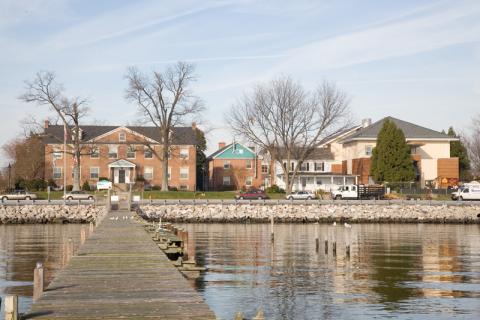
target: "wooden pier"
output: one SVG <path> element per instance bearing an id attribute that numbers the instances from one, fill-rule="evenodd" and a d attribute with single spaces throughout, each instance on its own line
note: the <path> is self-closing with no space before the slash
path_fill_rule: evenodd
<path id="1" fill-rule="evenodd" d="M 215 319 L 215 316 L 200 296 L 153 241 L 140 222 L 133 218 L 134 213 L 124 210 L 109 213 L 75 254 L 64 269 L 59 272 L 38 300 L 34 302 L 31 309 L 23 318 L 28 319 Z"/>

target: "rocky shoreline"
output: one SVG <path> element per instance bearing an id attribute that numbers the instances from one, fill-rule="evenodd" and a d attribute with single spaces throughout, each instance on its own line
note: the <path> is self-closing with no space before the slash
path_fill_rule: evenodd
<path id="1" fill-rule="evenodd" d="M 319 205 L 230 205 L 212 204 L 200 205 L 143 205 L 137 209 L 137 213 L 148 221 L 158 221 L 161 217 L 163 221 L 178 222 L 221 223 L 268 222 L 273 214 L 276 222 L 287 223 L 306 223 L 310 222 L 329 223 L 333 222 L 366 223 L 445 223 L 480 224 L 480 205 L 462 206 L 412 204 L 413 205 L 399 205 L 395 204 L 387 205 L 356 204 L 344 205 L 335 204 Z"/>
<path id="2" fill-rule="evenodd" d="M 105 207 L 95 207 L 92 205 L 67 206 L 59 205 L 25 205 L 23 206 L 3 206 L 0 209 L 0 224 L 27 224 L 66 223 L 86 223 L 93 222 L 100 218 L 105 213 Z"/>

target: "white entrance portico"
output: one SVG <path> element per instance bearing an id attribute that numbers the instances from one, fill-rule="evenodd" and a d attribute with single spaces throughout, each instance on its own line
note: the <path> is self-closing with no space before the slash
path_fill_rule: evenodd
<path id="1" fill-rule="evenodd" d="M 136 174 L 135 169 L 136 165 L 133 163 L 124 159 L 120 159 L 113 162 L 108 165 L 109 169 L 109 177 L 112 181 L 112 174 L 113 176 L 113 182 L 116 184 L 134 183 Z"/>

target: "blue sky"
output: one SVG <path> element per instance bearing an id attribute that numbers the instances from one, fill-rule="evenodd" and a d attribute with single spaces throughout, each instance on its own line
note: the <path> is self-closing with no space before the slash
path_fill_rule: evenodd
<path id="1" fill-rule="evenodd" d="M 193 89 L 207 107 L 201 122 L 211 130 L 208 137 L 209 151 L 213 151 L 218 141 L 232 139 L 223 116 L 241 95 L 249 92 L 256 83 L 266 81 L 281 74 L 290 75 L 308 88 L 313 88 L 325 79 L 334 82 L 351 96 L 351 107 L 354 121 L 369 117 L 375 120 L 390 115 L 438 130 L 452 125 L 459 131 L 467 131 L 472 115 L 480 113 L 480 1 L 424 1 L 420 0 L 350 1 L 138 1 L 0 0 L 0 13 L 0 145 L 20 133 L 18 122 L 29 113 L 43 119 L 49 112 L 46 108 L 29 105 L 16 99 L 24 89 L 24 80 L 32 79 L 38 70 L 53 70 L 69 95 L 89 97 L 92 112 L 88 121 L 99 120 L 107 124 L 125 124 L 134 122 L 138 117 L 136 108 L 124 99 L 125 82 L 124 75 L 127 67 L 134 65 L 146 71 L 163 69 L 170 63 L 180 60 L 195 63 L 198 77 Z"/>

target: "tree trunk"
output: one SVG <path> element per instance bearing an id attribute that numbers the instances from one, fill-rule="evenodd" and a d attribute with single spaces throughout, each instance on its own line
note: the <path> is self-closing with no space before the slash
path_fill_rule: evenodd
<path id="1" fill-rule="evenodd" d="M 164 191 L 168 191 L 168 168 L 169 148 L 169 143 L 168 130 L 166 134 L 164 132 L 163 137 L 162 158 L 162 183 L 161 190 Z"/>
<path id="2" fill-rule="evenodd" d="M 74 147 L 74 157 L 76 160 L 76 162 L 74 162 L 73 175 L 73 191 L 79 191 L 80 189 L 80 171 L 81 151 L 80 149 L 79 134 L 78 132 L 79 130 L 77 126 L 76 140 L 75 138 Z"/>

